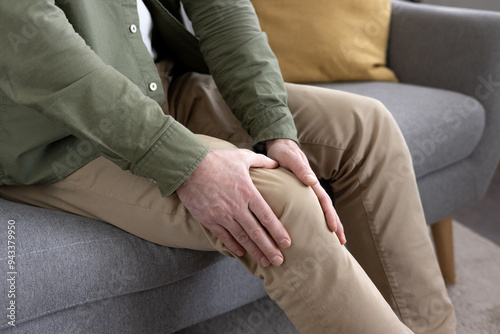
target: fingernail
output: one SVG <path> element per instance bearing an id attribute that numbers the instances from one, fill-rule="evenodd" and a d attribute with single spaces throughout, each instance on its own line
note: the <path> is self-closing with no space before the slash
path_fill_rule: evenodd
<path id="1" fill-rule="evenodd" d="M 272 262 L 274 266 L 280 266 L 283 262 L 283 257 L 279 256 L 275 256 L 274 258 L 273 256 Z"/>
<path id="2" fill-rule="evenodd" d="M 269 266 L 270 265 L 270 261 L 265 257 L 262 257 L 260 261 L 262 266 L 265 267 Z"/>
<path id="3" fill-rule="evenodd" d="M 291 241 L 289 239 L 285 238 L 283 238 L 279 243 L 280 246 L 284 248 L 286 248 L 290 247 L 291 243 Z"/>
<path id="4" fill-rule="evenodd" d="M 314 175 L 310 174 L 306 174 L 305 177 L 306 181 L 309 183 L 313 183 L 317 181 L 317 179 Z"/>
<path id="5" fill-rule="evenodd" d="M 236 252 L 236 254 L 238 257 L 242 257 L 244 254 L 244 252 L 240 250 Z"/>

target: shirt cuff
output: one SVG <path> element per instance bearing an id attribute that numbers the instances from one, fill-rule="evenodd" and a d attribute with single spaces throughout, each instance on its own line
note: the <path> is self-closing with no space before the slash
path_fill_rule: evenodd
<path id="1" fill-rule="evenodd" d="M 150 178 L 158 187 L 163 197 L 170 196 L 198 166 L 210 150 L 210 147 L 189 130 L 177 122 L 174 122 L 130 171 L 134 174 Z"/>
<path id="2" fill-rule="evenodd" d="M 252 131 L 252 136 L 254 140 L 254 150 L 258 153 L 265 154 L 265 142 L 274 139 L 289 139 L 294 141 L 299 145 L 300 145 L 297 134 L 297 131 L 292 117 L 288 110 L 288 109 L 277 108 L 266 112 L 268 113 L 261 114 L 258 120 L 258 124 L 254 124 L 256 130 Z"/>

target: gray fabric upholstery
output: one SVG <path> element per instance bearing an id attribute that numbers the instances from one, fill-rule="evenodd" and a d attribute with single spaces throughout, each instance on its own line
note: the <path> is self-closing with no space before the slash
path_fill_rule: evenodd
<path id="1" fill-rule="evenodd" d="M 414 166 L 417 178 L 455 163 L 469 156 L 476 146 L 481 137 L 484 127 L 485 116 L 483 107 L 477 100 L 455 92 L 404 84 L 381 82 L 363 82 L 359 83 L 339 83 L 317 84 L 317 86 L 344 91 L 374 98 L 382 102 L 393 115 L 401 130 L 412 154 Z"/>
<path id="2" fill-rule="evenodd" d="M 500 39 L 500 14 L 491 12 L 438 7 L 429 5 L 400 3 L 393 17 L 389 49 L 389 65 L 396 73 L 402 82 L 424 86 L 440 88 L 462 93 L 475 98 L 482 103 L 486 111 L 486 127 L 478 147 L 471 158 L 478 167 L 477 173 L 484 177 L 490 178 L 500 156 L 500 150 L 492 150 L 491 147 L 500 147 L 500 137 L 497 132 L 500 127 L 500 115 L 499 111 L 500 99 L 500 49 L 498 43 Z M 481 187 L 485 190 L 487 182 Z"/>
<path id="3" fill-rule="evenodd" d="M 18 325 L 14 328 L 10 327 L 1 329 L 2 333 L 15 334 L 105 334 L 113 333 L 136 334 L 148 333 L 155 334 L 169 334 L 193 324 L 213 317 L 232 310 L 260 298 L 265 295 L 261 282 L 248 274 L 237 261 L 228 259 L 217 263 L 194 275 L 173 284 L 125 295 L 121 295 L 108 299 L 103 299 L 72 306 Z M 235 281 L 230 284 L 226 284 L 228 275 Z M 40 289 L 44 288 L 42 281 Z"/>
<path id="4" fill-rule="evenodd" d="M 89 219 L 10 202 L 0 199 L 0 220 L 3 230 L 7 232 L 7 221 L 16 220 L 16 269 L 18 273 L 16 284 L 16 303 L 18 307 L 15 332 L 32 333 L 58 333 L 78 333 L 74 331 L 59 331 L 54 329 L 63 326 L 88 329 L 107 323 L 110 328 L 128 328 L 128 333 L 139 333 L 145 328 L 154 328 L 156 333 L 169 333 L 189 325 L 245 304 L 265 295 L 261 280 L 250 275 L 236 260 L 227 258 L 216 252 L 201 252 L 164 247 L 145 241 L 107 224 Z M 0 285 L 0 305 L 8 305 L 7 282 L 4 278 Z M 57 321 L 66 317 L 79 319 L 77 323 Z M 8 328 L 6 316 L 1 319 L 0 329 Z M 228 275 L 234 282 L 227 287 L 224 283 Z M 1 259 L 2 266 L 7 267 L 5 253 Z M 105 333 L 102 331 L 83 331 L 82 333 Z M 199 300 L 211 301 L 211 304 L 199 303 Z"/>
<path id="5" fill-rule="evenodd" d="M 500 158 L 500 137 L 498 133 L 500 126 L 500 64 L 498 60 L 500 56 L 500 14 L 486 11 L 470 10 L 394 1 L 388 53 L 388 64 L 395 72 L 401 82 L 428 87 L 439 88 L 464 94 L 479 101 L 485 110 L 485 127 L 478 144 L 470 156 L 448 167 L 423 176 L 418 181 L 426 216 L 429 224 L 474 204 L 484 195 Z"/>
<path id="6" fill-rule="evenodd" d="M 7 327 L 5 315 L 0 322 L 1 333 L 170 333 L 254 301 L 265 295 L 261 281 L 252 276 L 236 261 L 215 253 L 171 249 L 146 242 L 104 223 L 93 220 L 8 202 L 0 199 L 0 223 L 4 232 L 9 219 L 16 220 L 17 328 Z M 378 98 L 389 108 L 400 126 L 413 154 L 420 192 L 427 220 L 431 223 L 475 203 L 485 192 L 500 157 L 500 64 L 500 14 L 437 7 L 394 0 L 388 55 L 388 62 L 402 83 L 338 83 L 325 86 Z M 7 281 L 3 278 L 0 287 L 0 305 L 7 305 Z M 2 266 L 7 268 L 5 251 L 0 257 Z"/>

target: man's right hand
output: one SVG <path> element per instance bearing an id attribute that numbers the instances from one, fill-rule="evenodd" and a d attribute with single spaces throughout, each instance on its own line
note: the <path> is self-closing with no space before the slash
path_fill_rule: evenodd
<path id="1" fill-rule="evenodd" d="M 261 265 L 265 267 L 271 264 L 278 266 L 282 264 L 284 258 L 277 245 L 283 248 L 288 248 L 291 244 L 291 239 L 284 227 L 259 192 L 251 180 L 249 172 L 249 168 L 278 168 L 277 162 L 265 156 L 244 150 L 211 150 L 195 170 L 176 191 L 182 202 L 198 221 L 220 239 L 232 253 L 241 256 L 247 251 Z"/>

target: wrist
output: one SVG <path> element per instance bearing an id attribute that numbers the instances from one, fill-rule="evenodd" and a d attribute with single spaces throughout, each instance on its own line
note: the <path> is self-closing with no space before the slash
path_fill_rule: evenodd
<path id="1" fill-rule="evenodd" d="M 272 146 L 276 144 L 281 144 L 289 146 L 291 145 L 294 146 L 298 146 L 296 142 L 290 139 L 280 138 L 276 139 L 274 139 L 266 141 L 265 144 L 266 151 L 269 151 Z"/>

